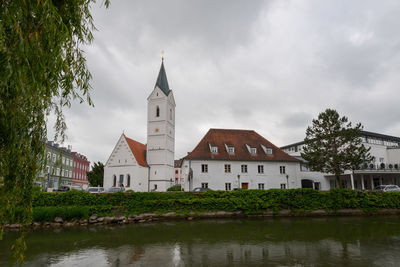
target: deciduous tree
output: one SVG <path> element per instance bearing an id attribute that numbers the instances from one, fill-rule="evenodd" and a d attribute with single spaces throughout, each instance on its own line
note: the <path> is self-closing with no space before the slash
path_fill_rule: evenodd
<path id="1" fill-rule="evenodd" d="M 95 162 L 92 166 L 92 170 L 87 173 L 87 175 L 90 186 L 103 186 L 104 170 L 104 164 L 100 162 Z"/>
<path id="2" fill-rule="evenodd" d="M 340 117 L 336 110 L 328 109 L 318 115 L 318 118 L 312 121 L 312 126 L 308 127 L 306 131 L 305 145 L 302 156 L 313 170 L 334 174 L 340 187 L 342 186 L 340 176 L 347 170 L 357 170 L 362 163 L 373 160 L 369 153 L 370 148 L 367 149 L 362 143 L 361 134 L 363 127 L 359 122 L 354 128 L 346 116 Z"/>

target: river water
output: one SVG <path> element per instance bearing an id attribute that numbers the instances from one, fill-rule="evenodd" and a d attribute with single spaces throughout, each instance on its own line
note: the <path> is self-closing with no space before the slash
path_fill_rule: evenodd
<path id="1" fill-rule="evenodd" d="M 334 217 L 312 218 L 281 218 L 223 219 L 163 222 L 114 226 L 102 226 L 83 228 L 45 229 L 32 231 L 27 239 L 28 249 L 24 266 L 165 266 L 400 266 L 400 217 Z M 4 240 L 0 242 L 0 266 L 7 266 L 10 255 L 8 247 L 17 236 L 17 232 L 5 232 Z"/>

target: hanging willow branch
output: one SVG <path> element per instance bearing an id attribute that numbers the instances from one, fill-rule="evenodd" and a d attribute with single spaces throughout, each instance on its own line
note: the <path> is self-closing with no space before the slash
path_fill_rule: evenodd
<path id="1" fill-rule="evenodd" d="M 57 136 L 63 141 L 66 127 L 62 109 L 70 106 L 72 101 L 77 99 L 81 102 L 87 101 L 91 106 L 90 91 L 90 84 L 91 76 L 81 49 L 82 45 L 91 43 L 93 39 L 92 32 L 95 28 L 89 6 L 96 0 L 0 0 L 0 176 L 5 186 L 0 186 L 0 240 L 2 236 L 4 222 L 15 222 L 16 209 L 20 210 L 18 222 L 27 225 L 31 222 L 32 200 L 32 188 L 33 180 L 42 166 L 44 147 L 42 141 L 46 139 L 47 132 L 46 125 L 46 116 L 54 111 L 57 118 L 55 127 Z M 23 236 L 14 243 L 14 252 L 17 262 L 23 261 L 23 251 L 26 247 Z M 107 0 L 103 3 L 108 7 L 110 2 Z"/>

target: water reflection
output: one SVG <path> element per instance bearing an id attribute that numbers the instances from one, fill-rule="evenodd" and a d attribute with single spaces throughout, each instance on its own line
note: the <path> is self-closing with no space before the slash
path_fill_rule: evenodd
<path id="1" fill-rule="evenodd" d="M 397 266 L 400 261 L 400 222 L 398 217 L 371 217 L 353 218 L 305 218 L 226 220 L 187 221 L 123 226 L 45 230 L 33 231 L 28 239 L 28 251 L 26 257 L 26 266 L 190 266 L 343 266 L 347 265 L 358 266 Z M 6 266 L 9 256 L 8 247 L 12 239 L 17 235 L 13 232 L 6 232 L 4 241 L 0 242 L 0 266 Z"/>

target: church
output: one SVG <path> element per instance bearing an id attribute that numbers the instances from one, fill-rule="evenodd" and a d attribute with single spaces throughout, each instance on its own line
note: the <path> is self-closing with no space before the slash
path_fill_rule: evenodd
<path id="1" fill-rule="evenodd" d="M 103 185 L 106 190 L 112 187 L 123 187 L 127 190 L 132 190 L 136 192 L 165 191 L 174 184 L 174 160 L 175 138 L 175 108 L 176 106 L 172 90 L 170 90 L 168 83 L 163 58 L 155 87 L 147 99 L 147 144 L 140 143 L 122 134 L 107 161 L 104 167 L 104 181 Z"/>

